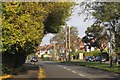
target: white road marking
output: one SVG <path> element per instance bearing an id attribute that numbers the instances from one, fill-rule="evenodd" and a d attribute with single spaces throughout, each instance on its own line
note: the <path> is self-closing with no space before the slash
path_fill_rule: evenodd
<path id="1" fill-rule="evenodd" d="M 73 71 L 71 72 L 75 73 L 77 72 Z"/>
<path id="2" fill-rule="evenodd" d="M 66 69 L 66 67 L 62 67 L 65 69 Z"/>
<path id="3" fill-rule="evenodd" d="M 89 78 L 90 80 L 94 80 L 95 79 Z"/>
<path id="4" fill-rule="evenodd" d="M 64 66 L 58 65 L 59 67 L 63 67 Z"/>
<path id="5" fill-rule="evenodd" d="M 72 69 L 66 69 L 70 71 Z"/>
<path id="6" fill-rule="evenodd" d="M 78 75 L 82 76 L 86 76 L 84 75 L 79 73 Z"/>
<path id="7" fill-rule="evenodd" d="M 70 71 L 71 69 L 65 67 L 60 65 L 57 66 L 62 67 L 65 69 Z M 86 76 L 79 73 L 78 75 L 85 77 L 83 76 Z M 78 72 L 72 71 L 73 73 L 77 73 Z"/>
<path id="8" fill-rule="evenodd" d="M 61 67 L 61 65 L 56 65 L 59 66 Z"/>

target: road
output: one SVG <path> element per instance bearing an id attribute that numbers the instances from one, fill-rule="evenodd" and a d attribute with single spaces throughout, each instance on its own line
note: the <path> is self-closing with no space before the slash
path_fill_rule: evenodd
<path id="1" fill-rule="evenodd" d="M 96 69 L 83 66 L 78 66 L 69 64 L 54 62 L 48 61 L 45 61 L 37 63 L 40 64 L 42 68 L 43 68 L 45 72 L 46 78 L 74 78 L 74 80 L 75 80 L 75 78 L 78 80 L 78 79 L 83 80 L 102 80 L 100 79 L 105 80 L 119 80 L 118 77 L 119 74 L 105 71 Z"/>
<path id="2" fill-rule="evenodd" d="M 84 66 L 79 66 L 71 64 L 62 63 L 50 61 L 40 61 L 35 64 L 37 65 L 32 64 L 29 62 L 25 63 L 25 66 L 23 67 L 27 68 L 27 71 L 18 75 L 14 76 L 13 79 L 10 80 L 19 80 L 17 79 L 22 80 L 41 80 L 40 78 L 41 78 L 40 71 L 43 70 L 44 72 L 44 74 L 42 74 L 46 77 L 43 79 L 42 80 L 57 80 L 55 79 L 64 80 L 120 80 L 120 78 L 117 77 L 119 77 L 118 75 L 120 74 L 105 71 L 97 69 L 91 68 Z"/>

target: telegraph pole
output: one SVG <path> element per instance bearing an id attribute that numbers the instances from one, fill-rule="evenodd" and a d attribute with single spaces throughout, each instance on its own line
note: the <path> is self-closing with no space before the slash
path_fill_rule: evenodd
<path id="1" fill-rule="evenodd" d="M 110 55 L 110 67 L 112 67 L 112 55 L 113 51 L 112 44 L 112 38 L 111 27 L 109 31 L 110 31 L 110 51 L 109 49 Z"/>
<path id="2" fill-rule="evenodd" d="M 68 50 L 67 47 L 67 25 L 66 28 L 66 58 L 65 56 L 67 62 L 68 58 L 67 57 L 68 56 L 67 51 Z"/>
<path id="3" fill-rule="evenodd" d="M 70 52 L 70 26 L 69 28 L 69 53 L 68 57 L 69 59 L 69 63 L 71 61 Z"/>

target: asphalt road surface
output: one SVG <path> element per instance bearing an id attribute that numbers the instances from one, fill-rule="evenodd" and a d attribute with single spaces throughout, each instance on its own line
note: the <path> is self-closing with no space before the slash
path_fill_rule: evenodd
<path id="1" fill-rule="evenodd" d="M 51 78 L 53 79 L 51 80 L 56 79 L 54 80 L 62 78 L 62 80 L 68 80 L 66 79 L 71 80 L 120 80 L 119 76 L 120 74 L 115 73 L 111 72 L 109 72 L 102 70 L 91 68 L 84 66 L 78 66 L 71 64 L 60 63 L 56 62 L 48 61 L 41 61 L 37 63 L 43 68 L 45 72 L 46 78 L 51 79 Z"/>

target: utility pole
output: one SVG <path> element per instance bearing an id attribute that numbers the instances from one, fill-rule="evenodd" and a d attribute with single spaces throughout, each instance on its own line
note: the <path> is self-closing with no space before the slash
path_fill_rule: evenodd
<path id="1" fill-rule="evenodd" d="M 69 28 L 69 53 L 68 57 L 69 59 L 69 63 L 71 61 L 70 52 L 70 26 Z"/>
<path id="2" fill-rule="evenodd" d="M 111 27 L 109 31 L 110 31 L 110 51 L 109 49 L 110 57 L 110 67 L 112 67 L 112 55 L 113 51 L 112 44 L 112 38 Z"/>
<path id="3" fill-rule="evenodd" d="M 66 60 L 66 62 L 68 58 L 67 57 L 68 56 L 67 51 L 68 50 L 67 47 L 67 25 L 66 27 L 66 58 L 65 56 Z"/>
<path id="4" fill-rule="evenodd" d="M 112 40 L 113 36 L 110 24 L 106 24 L 105 23 L 106 27 L 109 27 L 107 28 L 108 32 L 107 34 L 109 35 L 109 40 L 108 45 L 109 49 L 108 53 L 109 51 L 109 55 L 110 67 L 112 67 L 112 60 L 113 48 L 113 43 L 112 42 L 113 38 Z"/>

